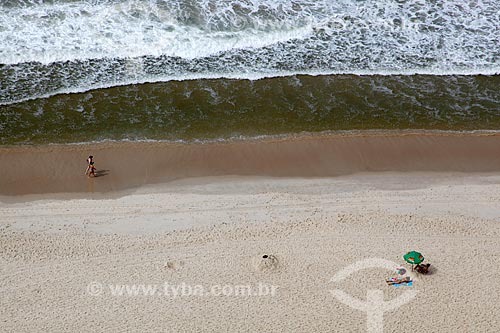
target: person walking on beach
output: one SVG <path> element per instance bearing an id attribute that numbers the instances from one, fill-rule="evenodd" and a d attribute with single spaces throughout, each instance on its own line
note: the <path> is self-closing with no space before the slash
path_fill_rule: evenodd
<path id="1" fill-rule="evenodd" d="M 94 162 L 90 162 L 90 163 L 87 169 L 88 171 L 88 177 L 93 177 L 97 176 L 95 174 L 96 167 L 95 169 Z"/>
<path id="2" fill-rule="evenodd" d="M 90 177 L 90 171 L 93 170 L 95 171 L 95 167 L 92 165 L 94 164 L 93 160 L 93 156 L 91 155 L 88 156 L 87 161 L 88 165 L 85 172 L 85 175 L 89 175 Z M 94 175 L 95 177 L 95 172 Z"/>

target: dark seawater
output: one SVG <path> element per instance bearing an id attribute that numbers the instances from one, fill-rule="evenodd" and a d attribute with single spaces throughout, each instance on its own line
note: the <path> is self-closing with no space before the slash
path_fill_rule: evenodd
<path id="1" fill-rule="evenodd" d="M 500 34 L 500 0 L 488 0 L 458 2 L 449 0 L 437 1 L 399 0 L 395 1 L 315 0 L 91 0 L 6 0 L 0 2 L 0 144 L 84 142 L 109 139 L 210 140 L 322 131 L 380 129 L 500 130 Z"/>
<path id="2" fill-rule="evenodd" d="M 1 144 L 65 142 L 79 142 L 108 139 L 202 140 L 226 139 L 243 136 L 247 137 L 333 130 L 389 129 L 500 130 L 500 76 L 434 76 L 430 75 L 378 76 L 327 75 L 323 76 L 296 76 L 255 80 L 238 80 L 224 79 L 181 81 L 115 87 L 74 94 L 64 94 L 0 107 Z"/>

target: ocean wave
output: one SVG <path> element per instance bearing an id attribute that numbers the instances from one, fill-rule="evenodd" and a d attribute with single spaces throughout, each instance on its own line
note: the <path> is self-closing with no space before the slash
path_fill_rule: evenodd
<path id="1" fill-rule="evenodd" d="M 468 64 L 498 65 L 498 44 L 500 32 L 500 4 L 493 0 L 487 0 L 463 3 L 407 0 L 395 1 L 367 1 L 363 2 L 348 0 L 332 1 L 302 0 L 294 1 L 274 0 L 167 0 L 43 1 L 7 1 L 0 6 L 0 64 L 16 64 L 26 62 L 48 63 L 92 59 L 134 58 L 144 56 L 165 56 L 192 59 L 240 48 L 259 48 L 284 41 L 314 38 L 313 46 L 325 47 L 323 55 L 327 56 L 336 51 L 364 56 L 362 50 L 383 52 L 391 62 L 398 59 L 387 52 L 403 53 L 420 58 L 425 57 Z"/>
<path id="2" fill-rule="evenodd" d="M 0 105 L 65 93 L 138 83 L 221 77 L 249 79 L 300 74 L 395 74 L 433 74 L 437 75 L 468 74 L 492 75 L 500 72 L 500 2 L 493 0 L 483 0 L 471 2 L 402 0 L 390 2 L 380 0 L 376 1 L 258 0 L 96 0 L 80 1 L 14 0 L 0 3 L 0 65 Z"/>
<path id="3" fill-rule="evenodd" d="M 364 76 L 413 76 L 417 75 L 436 76 L 496 76 L 500 74 L 500 69 L 487 69 L 474 71 L 468 70 L 447 72 L 443 71 L 425 70 L 411 70 L 395 72 L 387 71 L 376 71 L 326 72 L 328 71 L 315 72 L 311 71 L 293 72 L 259 73 L 246 73 L 216 74 L 216 73 L 201 75 L 192 75 L 165 77 L 148 77 L 137 80 L 115 81 L 102 84 L 97 84 L 86 86 L 85 85 L 59 89 L 43 94 L 31 94 L 24 97 L 15 98 L 10 100 L 2 100 L 2 96 L 0 93 L 0 106 L 5 105 L 12 105 L 37 99 L 43 99 L 62 94 L 78 94 L 100 89 L 106 89 L 114 87 L 127 86 L 132 86 L 140 84 L 176 81 L 210 80 L 217 79 L 242 80 L 249 80 L 253 81 L 258 80 L 274 78 L 281 78 L 299 76 L 329 76 L 336 75 L 343 76 L 347 75 Z"/>
<path id="4" fill-rule="evenodd" d="M 191 59 L 203 57 L 233 49 L 248 48 L 260 48 L 287 40 L 305 38 L 311 31 L 311 27 L 304 23 L 294 22 L 287 23 L 269 18 L 264 21 L 254 18 L 245 18 L 241 9 L 239 14 L 234 6 L 228 6 L 218 9 L 193 2 L 191 7 L 187 1 L 173 1 L 165 2 L 129 0 L 130 1 L 80 2 L 73 2 L 5 9 L 0 14 L 0 64 L 15 64 L 33 62 L 45 64 L 93 59 L 137 58 L 144 56 L 164 56 Z"/>

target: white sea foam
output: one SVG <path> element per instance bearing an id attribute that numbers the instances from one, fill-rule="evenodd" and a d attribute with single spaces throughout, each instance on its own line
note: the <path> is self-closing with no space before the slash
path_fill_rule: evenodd
<path id="1" fill-rule="evenodd" d="M 144 56 L 167 56 L 191 59 L 239 48 L 260 48 L 282 41 L 306 37 L 313 30 L 306 24 L 290 25 L 277 20 L 255 21 L 235 12 L 231 3 L 226 1 L 226 5 L 201 1 L 189 8 L 189 1 L 167 1 L 128 0 L 111 2 L 74 2 L 24 7 L 4 8 L 0 13 L 0 63 L 11 64 L 30 62 L 48 63 L 89 59 L 118 58 L 132 58 Z"/>
<path id="2" fill-rule="evenodd" d="M 500 134 L 500 130 L 437 130 L 415 129 L 387 130 L 389 129 L 371 129 L 369 130 L 333 130 L 314 132 L 309 132 L 305 131 L 298 133 L 289 133 L 270 135 L 259 135 L 249 136 L 241 135 L 224 138 L 204 139 L 195 139 L 191 140 L 181 139 L 172 140 L 133 138 L 127 138 L 118 140 L 110 139 L 106 139 L 77 142 L 69 142 L 63 144 L 66 146 L 76 146 L 97 144 L 110 143 L 169 143 L 178 145 L 181 144 L 202 144 L 225 143 L 245 141 L 283 140 L 310 137 L 339 136 L 372 135 L 391 135 L 426 134 L 449 135 L 493 135 Z M 50 143 L 49 146 L 60 146 L 62 143 Z M 28 142 L 26 145 L 33 144 Z"/>
<path id="3" fill-rule="evenodd" d="M 0 64 L 7 65 L 0 68 L 0 105 L 66 92 L 76 92 L 117 85 L 174 80 L 221 77 L 250 79 L 295 74 L 476 74 L 496 74 L 500 72 L 500 2 L 493 0 L 464 1 L 378 0 L 361 1 L 349 0 L 129 0 L 90 0 L 84 1 L 64 0 L 13 0 L 0 3 Z"/>
<path id="4" fill-rule="evenodd" d="M 485 75 L 496 75 L 500 74 L 500 69 L 498 70 L 478 70 L 476 71 L 464 70 L 448 72 L 444 71 L 426 70 L 386 71 L 367 71 L 360 70 L 348 72 L 314 71 L 289 71 L 262 73 L 228 73 L 222 74 L 218 73 L 206 74 L 195 74 L 179 76 L 172 76 L 164 77 L 160 76 L 150 77 L 144 77 L 135 80 L 133 79 L 121 81 L 115 81 L 98 84 L 76 86 L 54 90 L 44 94 L 41 93 L 12 100 L 2 101 L 0 94 L 0 106 L 23 102 L 41 98 L 48 98 L 56 95 L 81 93 L 92 90 L 137 84 L 152 83 L 174 81 L 184 81 L 204 79 L 225 79 L 248 80 L 259 80 L 269 78 L 275 78 L 299 75 L 319 76 L 324 75 L 348 75 L 371 76 L 414 75 L 428 75 L 439 76 L 460 75 L 464 76 Z"/>
<path id="5" fill-rule="evenodd" d="M 333 51 L 357 54 L 358 58 L 368 57 L 363 51 L 386 53 L 377 60 L 399 61 L 390 54 L 403 53 L 407 56 L 436 58 L 435 68 L 439 68 L 439 61 L 445 60 L 474 67 L 488 65 L 499 65 L 500 47 L 500 4 L 497 0 L 470 1 L 460 4 L 450 0 L 441 2 L 413 0 L 393 2 L 340 0 L 335 2 L 330 1 L 304 0 L 293 2 L 282 0 L 133 0 L 109 1 L 55 1 L 49 4 L 42 1 L 21 1 L 20 5 L 32 2 L 32 6 L 0 6 L 0 63 L 11 64 L 26 62 L 48 63 L 88 59 L 125 58 L 146 56 L 172 56 L 193 59 L 234 49 L 249 48 L 257 49 L 280 42 L 308 38 L 316 33 L 317 40 L 314 44 L 323 48 L 322 56 L 331 56 Z M 298 43 L 298 51 L 302 51 Z"/>

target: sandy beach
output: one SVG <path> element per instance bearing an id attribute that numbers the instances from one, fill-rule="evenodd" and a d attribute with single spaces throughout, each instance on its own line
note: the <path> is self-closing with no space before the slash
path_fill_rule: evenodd
<path id="1" fill-rule="evenodd" d="M 167 0 L 4 0 L 0 2 L 0 333 L 38 332 L 220 332 L 461 333 L 500 333 L 500 0 L 460 1 Z"/>
<path id="2" fill-rule="evenodd" d="M 333 291 L 341 290 L 364 304 L 371 289 L 383 293 L 384 301 L 405 300 L 382 314 L 383 332 L 498 332 L 500 328 L 500 160 L 498 135 L 393 134 L 389 135 L 333 136 L 209 145 L 107 144 L 94 146 L 60 146 L 0 148 L 0 164 L 9 166 L 0 182 L 0 331 L 8 332 L 61 331 L 90 331 L 319 332 L 376 332 L 382 327 L 369 326 L 367 311 L 339 299 Z M 432 267 L 428 276 L 412 272 L 401 256 L 411 250 L 420 251 Z M 396 274 L 380 262 L 406 266 L 414 284 L 410 287 L 391 287 L 384 280 Z M 97 170 L 105 170 L 101 176 L 88 181 L 83 174 L 85 158 L 90 152 L 96 157 Z M 360 269 L 337 280 L 351 264 Z M 237 294 L 235 286 L 246 286 L 251 294 Z"/>
<path id="3" fill-rule="evenodd" d="M 170 182 L 176 180 L 204 177 L 239 176 L 278 177 L 329 177 L 366 172 L 398 172 L 421 171 L 444 172 L 494 172 L 500 170 L 500 134 L 496 132 L 479 132 L 475 133 L 419 131 L 363 131 L 343 134 L 301 135 L 291 137 L 205 143 L 181 144 L 162 142 L 108 142 L 91 144 L 0 147 L 0 165 L 4 166 L 0 180 L 0 196 L 64 193 L 63 198 L 74 197 L 85 193 L 87 197 L 95 197 L 95 194 L 132 190 L 144 185 Z M 99 178 L 90 181 L 84 176 L 87 155 L 94 155 Z"/>

